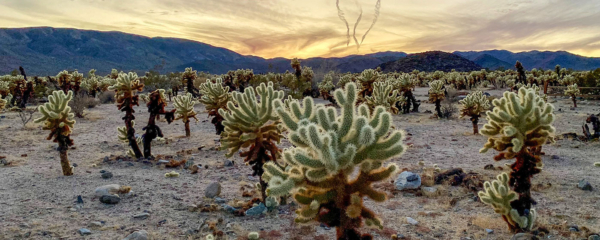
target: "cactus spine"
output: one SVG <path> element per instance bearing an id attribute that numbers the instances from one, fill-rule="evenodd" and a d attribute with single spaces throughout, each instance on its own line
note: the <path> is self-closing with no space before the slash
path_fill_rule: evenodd
<path id="1" fill-rule="evenodd" d="M 461 117 L 470 117 L 473 127 L 474 134 L 478 134 L 479 130 L 478 129 L 478 121 L 481 113 L 485 111 L 490 108 L 489 100 L 487 98 L 481 91 L 476 91 L 467 95 L 463 100 L 459 101 L 460 104 L 462 104 Z"/>
<path id="2" fill-rule="evenodd" d="M 73 175 L 73 170 L 69 161 L 67 152 L 69 147 L 73 145 L 73 141 L 70 137 L 70 135 L 75 123 L 73 119 L 74 115 L 67 103 L 73 98 L 73 92 L 69 91 L 66 95 L 63 91 L 54 91 L 48 98 L 49 102 L 46 103 L 38 108 L 39 112 L 44 116 L 33 121 L 37 123 L 44 122 L 43 130 L 49 130 L 52 132 L 48 135 L 47 140 L 51 140 L 58 143 L 59 147 L 61 164 L 63 175 L 68 176 Z"/>
<path id="3" fill-rule="evenodd" d="M 115 92 L 115 97 L 117 102 L 117 106 L 120 111 L 125 112 L 125 116 L 122 118 L 125 122 L 127 133 L 127 138 L 133 154 L 137 158 L 141 158 L 143 155 L 137 143 L 133 123 L 136 117 L 132 114 L 135 113 L 134 106 L 139 106 L 139 96 L 135 93 L 142 90 L 144 86 L 143 84 L 139 82 L 138 77 L 136 73 L 131 72 L 127 74 L 123 73 L 119 73 L 115 84 L 109 87 L 108 89 Z"/>
<path id="4" fill-rule="evenodd" d="M 194 106 L 197 102 L 192 99 L 194 99 L 192 94 L 187 93 L 186 95 L 179 96 L 175 97 L 173 105 L 175 107 L 177 116 L 176 116 L 175 120 L 182 119 L 185 125 L 186 138 L 191 136 L 190 131 L 189 123 L 191 118 L 195 119 L 197 123 L 199 121 L 196 117 L 196 113 L 194 110 Z"/>
<path id="5" fill-rule="evenodd" d="M 268 82 L 268 86 L 263 83 L 255 91 L 253 87 L 249 87 L 245 89 L 244 93 L 233 92 L 233 98 L 236 104 L 231 101 L 227 102 L 228 112 L 224 109 L 219 109 L 219 114 L 224 117 L 223 125 L 226 127 L 221 135 L 221 147 L 228 150 L 227 157 L 230 157 L 241 149 L 247 149 L 240 153 L 240 157 L 245 157 L 245 162 L 252 165 L 253 175 L 258 175 L 260 179 L 263 203 L 266 198 L 265 191 L 267 187 L 267 182 L 262 179 L 263 171 L 263 165 L 267 162 L 276 161 L 279 150 L 276 144 L 281 140 L 281 130 L 278 117 L 273 112 L 273 101 L 283 99 L 283 91 L 274 91 L 272 82 Z M 257 102 L 256 93 L 260 96 L 260 102 Z"/>
<path id="6" fill-rule="evenodd" d="M 397 169 L 395 164 L 383 165 L 386 160 L 402 154 L 405 148 L 402 142 L 403 135 L 401 131 L 392 129 L 392 117 L 383 107 L 376 107 L 372 114 L 364 103 L 357 108 L 357 86 L 353 83 L 348 83 L 343 90 L 339 89 L 334 92 L 337 103 L 342 109 L 339 115 L 335 108 L 321 105 L 314 105 L 312 98 L 305 97 L 302 108 L 298 101 L 291 101 L 288 110 L 280 100 L 273 102 L 277 112 L 289 132 L 288 139 L 294 146 L 283 151 L 283 158 L 287 167 L 283 168 L 279 164 L 272 162 L 266 163 L 263 178 L 270 183 L 266 193 L 270 196 L 281 196 L 292 193 L 295 200 L 302 207 L 297 212 L 296 222 L 305 223 L 313 220 L 337 228 L 337 239 L 369 239 L 367 234 L 361 236 L 358 230 L 362 224 L 363 219 L 367 226 L 383 228 L 381 220 L 370 210 L 363 205 L 363 197 L 366 196 L 378 202 L 386 201 L 386 194 L 372 188 L 372 183 L 383 181 L 393 175 Z M 361 170 L 355 179 L 349 179 L 356 168 Z"/>
<path id="7" fill-rule="evenodd" d="M 444 81 L 440 80 L 436 80 L 429 83 L 430 88 L 428 92 L 429 94 L 429 101 L 435 103 L 435 110 L 439 119 L 443 117 L 443 115 L 441 111 L 441 101 L 445 99 Z"/>
<path id="8" fill-rule="evenodd" d="M 224 119 L 220 113 L 219 114 L 219 109 L 227 110 L 227 104 L 231 99 L 231 94 L 229 93 L 230 87 L 223 87 L 222 79 L 216 79 L 215 83 L 208 81 L 200 85 L 200 92 L 202 96 L 199 101 L 204 104 L 209 116 L 212 116 L 213 118 L 211 122 L 215 127 L 217 136 L 223 132 L 224 128 L 222 123 Z"/>
<path id="9" fill-rule="evenodd" d="M 485 154 L 491 147 L 500 153 L 493 159 L 497 161 L 516 158 L 515 162 L 510 166 L 511 170 L 509 182 L 509 186 L 518 194 L 518 198 L 510 203 L 512 209 L 516 211 L 518 215 L 511 214 L 512 221 L 505 219 L 511 231 L 518 232 L 530 230 L 533 223 L 523 224 L 519 217 L 535 220 L 534 216 L 535 212 L 531 207 L 537 203 L 532 199 L 530 191 L 532 176 L 541 172 L 543 165 L 539 156 L 535 154 L 542 145 L 551 138 L 555 130 L 551 124 L 554 120 L 553 106 L 545 102 L 533 89 L 520 88 L 518 94 L 511 92 L 505 92 L 503 97 L 493 101 L 494 109 L 486 113 L 488 122 L 479 133 L 489 138 L 480 151 Z"/>

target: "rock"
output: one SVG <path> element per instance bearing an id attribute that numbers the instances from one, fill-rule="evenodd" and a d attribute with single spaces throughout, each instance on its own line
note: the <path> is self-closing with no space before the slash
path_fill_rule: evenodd
<path id="1" fill-rule="evenodd" d="M 134 232 L 129 235 L 124 239 L 122 240 L 148 240 L 148 235 L 147 231 L 143 230 L 139 230 L 139 231 Z"/>
<path id="2" fill-rule="evenodd" d="M 221 205 L 221 206 L 223 209 L 224 210 L 230 213 L 235 213 L 233 212 L 237 211 L 237 209 L 229 205 L 225 204 Z"/>
<path id="3" fill-rule="evenodd" d="M 138 219 L 147 219 L 150 215 L 149 213 L 145 212 L 144 213 L 138 214 L 133 216 L 133 218 Z"/>
<path id="4" fill-rule="evenodd" d="M 217 197 L 216 196 L 215 201 L 217 204 L 221 204 L 226 203 L 226 199 L 220 198 L 221 197 Z"/>
<path id="5" fill-rule="evenodd" d="M 194 163 L 193 158 L 190 158 L 189 160 L 185 162 L 184 167 L 184 169 L 189 169 L 192 165 L 193 167 Z"/>
<path id="6" fill-rule="evenodd" d="M 552 154 L 551 159 L 556 160 L 560 159 L 561 158 L 557 155 L 553 155 Z"/>
<path id="7" fill-rule="evenodd" d="M 102 227 L 102 223 L 97 221 L 93 221 L 92 223 L 91 221 L 89 225 L 92 227 L 96 227 L 97 228 Z"/>
<path id="8" fill-rule="evenodd" d="M 431 197 L 432 196 L 438 195 L 437 194 L 437 188 L 435 187 L 422 187 L 422 191 L 423 195 Z"/>
<path id="9" fill-rule="evenodd" d="M 95 190 L 95 196 L 100 197 L 104 195 L 109 195 L 116 194 L 120 187 L 120 185 L 118 184 L 108 184 L 110 185 L 106 185 L 99 187 L 98 186 Z"/>
<path id="10" fill-rule="evenodd" d="M 489 164 L 483 167 L 485 168 L 483 169 L 488 170 L 495 170 L 495 168 L 493 164 Z"/>
<path id="11" fill-rule="evenodd" d="M 115 195 L 104 195 L 100 197 L 100 202 L 107 204 L 116 204 L 120 202 L 121 198 Z"/>
<path id="12" fill-rule="evenodd" d="M 224 162 L 224 166 L 227 167 L 232 167 L 234 164 L 234 162 L 230 160 L 226 159 Z"/>
<path id="13" fill-rule="evenodd" d="M 600 240 L 600 235 L 590 235 L 588 238 L 588 240 Z"/>
<path id="14" fill-rule="evenodd" d="M 321 223 L 320 226 L 321 227 L 325 229 L 326 230 L 330 230 L 331 228 L 326 225 L 327 224 Z"/>
<path id="15" fill-rule="evenodd" d="M 82 228 L 77 231 L 81 234 L 80 235 L 84 236 L 86 235 L 90 235 L 92 234 L 90 230 L 85 228 Z"/>
<path id="16" fill-rule="evenodd" d="M 492 234 L 494 231 L 491 229 L 486 229 L 484 230 L 488 233 L 486 234 Z"/>
<path id="17" fill-rule="evenodd" d="M 592 191 L 593 189 L 590 183 L 588 182 L 584 179 L 580 180 L 578 184 L 578 188 L 585 191 Z"/>
<path id="18" fill-rule="evenodd" d="M 511 240 L 540 240 L 536 236 L 528 233 L 519 233 L 512 236 Z"/>
<path id="19" fill-rule="evenodd" d="M 205 197 L 210 198 L 214 198 L 220 195 L 221 191 L 221 187 L 220 183 L 217 182 L 213 182 L 206 188 L 205 193 Z"/>
<path id="20" fill-rule="evenodd" d="M 419 222 L 414 219 L 410 217 L 406 217 L 407 222 L 412 225 L 417 225 L 418 223 Z"/>
<path id="21" fill-rule="evenodd" d="M 159 160 L 157 164 L 158 165 L 163 164 L 167 164 L 170 162 L 167 160 Z"/>
<path id="22" fill-rule="evenodd" d="M 419 175 L 411 172 L 405 171 L 399 175 L 395 181 L 395 186 L 397 190 L 412 189 L 416 189 L 420 187 L 421 185 L 421 179 Z"/>
<path id="23" fill-rule="evenodd" d="M 574 226 L 569 227 L 569 231 L 572 232 L 579 232 L 579 230 L 578 226 L 574 225 Z"/>
<path id="24" fill-rule="evenodd" d="M 103 160 L 103 162 L 109 162 L 110 160 L 108 156 L 105 156 Z"/>
<path id="25" fill-rule="evenodd" d="M 267 208 L 266 207 L 263 203 L 260 203 L 260 204 L 247 210 L 245 213 L 248 216 L 252 216 L 259 215 L 263 214 L 267 212 Z"/>
<path id="26" fill-rule="evenodd" d="M 113 177 L 113 174 L 110 172 L 105 172 L 101 174 L 101 177 L 104 179 L 109 179 Z"/>

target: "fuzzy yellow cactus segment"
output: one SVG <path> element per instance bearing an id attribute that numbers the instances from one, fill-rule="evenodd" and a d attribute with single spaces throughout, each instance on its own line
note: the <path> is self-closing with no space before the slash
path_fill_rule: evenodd
<path id="1" fill-rule="evenodd" d="M 574 84 L 567 86 L 567 88 L 564 92 L 565 95 L 570 96 L 574 104 L 574 107 L 577 107 L 576 98 L 579 94 L 580 96 L 580 91 L 577 84 Z"/>
<path id="2" fill-rule="evenodd" d="M 43 130 L 50 130 L 51 132 L 47 138 L 47 140 L 52 140 L 59 144 L 59 148 L 63 175 L 68 176 L 73 175 L 73 171 L 68 159 L 67 152 L 68 148 L 73 145 L 73 141 L 70 137 L 70 135 L 75 123 L 73 119 L 74 115 L 71 111 L 71 108 L 67 105 L 73 96 L 73 92 L 69 91 L 67 95 L 62 91 L 54 91 L 48 98 L 49 102 L 46 103 L 38 108 L 43 117 L 33 120 L 37 123 L 43 122 L 44 124 Z"/>
<path id="3" fill-rule="evenodd" d="M 258 240 L 259 238 L 260 237 L 258 232 L 250 232 L 248 235 L 248 239 L 251 240 Z"/>
<path id="4" fill-rule="evenodd" d="M 218 135 L 222 133 L 224 129 L 222 123 L 224 119 L 219 113 L 219 109 L 227 109 L 227 103 L 232 100 L 231 94 L 229 92 L 230 88 L 227 86 L 224 87 L 221 79 L 219 78 L 214 82 L 208 81 L 200 85 L 200 92 L 202 96 L 199 101 L 204 104 L 209 116 L 212 116 L 213 118 L 211 122 L 215 125 L 216 133 Z"/>
<path id="5" fill-rule="evenodd" d="M 488 149 L 492 148 L 504 154 L 501 159 L 508 159 L 512 158 L 525 147 L 533 148 L 543 145 L 554 132 L 555 128 L 551 125 L 554 120 L 553 106 L 545 102 L 540 96 L 535 94 L 535 90 L 532 89 L 520 88 L 518 94 L 511 92 L 505 92 L 502 98 L 493 100 L 494 110 L 487 112 L 487 118 L 488 122 L 479 133 L 488 137 L 488 141 L 479 152 L 485 153 Z"/>
<path id="6" fill-rule="evenodd" d="M 194 106 L 196 103 L 191 93 L 187 93 L 186 95 L 182 95 L 175 97 L 173 105 L 176 110 L 176 116 L 175 120 L 182 119 L 185 125 L 186 136 L 189 137 L 190 135 L 190 127 L 189 129 L 190 118 L 195 119 L 197 123 L 199 121 L 196 117 L 196 113 L 194 110 Z"/>
<path id="7" fill-rule="evenodd" d="M 315 105 L 312 98 L 305 97 L 302 108 L 297 100 L 290 102 L 290 108 L 286 109 L 280 99 L 274 102 L 276 110 L 289 133 L 288 139 L 295 146 L 284 150 L 283 157 L 286 167 L 270 162 L 264 166 L 265 172 L 262 177 L 270 182 L 267 191 L 269 196 L 282 196 L 292 193 L 295 200 L 301 207 L 297 212 L 296 222 L 305 223 L 315 220 L 337 229 L 337 239 L 347 239 L 361 235 L 356 231 L 362 224 L 363 218 L 367 226 L 382 228 L 382 221 L 371 211 L 362 204 L 362 197 L 366 196 L 377 202 L 386 201 L 386 194 L 372 188 L 372 183 L 384 181 L 396 173 L 397 167 L 394 163 L 384 166 L 384 162 L 403 153 L 405 148 L 402 143 L 403 135 L 401 131 L 392 129 L 392 116 L 382 107 L 378 107 L 371 113 L 367 105 L 356 106 L 358 95 L 355 83 L 348 83 L 343 90 L 339 89 L 334 92 L 337 103 L 341 108 L 341 114 L 333 107 Z M 350 180 L 350 175 L 357 169 L 361 170 L 356 178 Z"/>
<path id="8" fill-rule="evenodd" d="M 594 165 L 596 167 L 600 167 L 600 162 L 595 162 Z"/>
<path id="9" fill-rule="evenodd" d="M 394 114 L 398 114 L 399 110 L 396 106 L 397 102 L 401 101 L 405 102 L 404 97 L 399 95 L 397 90 L 391 90 L 393 89 L 392 85 L 387 82 L 374 82 L 374 88 L 372 96 L 366 96 L 366 103 L 369 107 L 372 112 L 377 106 L 381 106 L 387 111 Z"/>
<path id="10" fill-rule="evenodd" d="M 267 183 L 262 180 L 263 166 L 266 162 L 275 161 L 279 153 L 279 149 L 276 145 L 282 137 L 279 119 L 273 112 L 273 101 L 277 100 L 280 101 L 283 97 L 283 91 L 275 91 L 271 82 L 267 85 L 263 84 L 256 88 L 256 93 L 253 87 L 249 87 L 245 89 L 244 93 L 233 92 L 233 98 L 236 104 L 231 101 L 227 103 L 229 110 L 219 109 L 219 114 L 224 117 L 223 125 L 226 127 L 221 135 L 221 150 L 228 150 L 227 157 L 231 157 L 241 149 L 243 149 L 239 156 L 246 158 L 243 160 L 252 166 L 253 174 L 261 177 L 262 192 L 263 202 L 266 198 L 265 192 Z M 260 98 L 259 102 L 256 96 L 257 92 Z"/>
<path id="11" fill-rule="evenodd" d="M 495 212 L 501 214 L 504 220 L 513 226 L 517 226 L 523 229 L 531 230 L 537 217 L 537 213 L 534 208 L 530 210 L 529 215 L 525 216 L 520 216 L 517 210 L 512 208 L 511 203 L 512 202 L 518 199 L 518 194 L 510 189 L 509 182 L 509 177 L 507 173 L 503 173 L 497 176 L 497 180 L 493 180 L 492 182 L 486 181 L 484 184 L 484 191 L 477 192 L 482 202 L 491 206 L 494 208 Z"/>
<path id="12" fill-rule="evenodd" d="M 485 95 L 480 91 L 476 91 L 467 95 L 464 99 L 458 102 L 462 105 L 461 112 L 461 117 L 470 117 L 473 125 L 474 134 L 478 134 L 478 121 L 481 113 L 488 110 L 490 107 L 489 101 Z"/>

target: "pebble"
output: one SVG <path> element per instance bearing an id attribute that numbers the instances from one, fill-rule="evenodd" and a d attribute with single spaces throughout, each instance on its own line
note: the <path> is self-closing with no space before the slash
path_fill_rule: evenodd
<path id="1" fill-rule="evenodd" d="M 588 182 L 584 179 L 580 180 L 578 184 L 578 188 L 585 191 L 592 191 L 593 189 L 590 183 Z"/>
<path id="2" fill-rule="evenodd" d="M 416 189 L 420 187 L 421 185 L 421 179 L 419 175 L 411 172 L 405 171 L 404 171 L 396 178 L 395 182 L 395 186 L 397 190 L 412 189 Z"/>
<path id="3" fill-rule="evenodd" d="M 260 204 L 247 210 L 245 213 L 248 216 L 254 216 L 263 214 L 267 212 L 267 210 L 266 206 L 262 203 L 260 203 Z"/>
<path id="4" fill-rule="evenodd" d="M 93 227 L 101 227 L 102 225 L 102 223 L 97 221 L 92 221 L 94 222 L 90 222 L 90 226 Z"/>
<path id="5" fill-rule="evenodd" d="M 437 188 L 435 187 L 423 187 L 422 190 L 428 195 L 433 195 L 437 192 Z"/>
<path id="6" fill-rule="evenodd" d="M 234 162 L 230 160 L 226 159 L 224 162 L 224 166 L 227 167 L 232 167 L 234 164 Z"/>
<path id="7" fill-rule="evenodd" d="M 538 238 L 534 235 L 527 233 L 519 233 L 512 236 L 511 240 L 536 240 L 540 239 Z"/>
<path id="8" fill-rule="evenodd" d="M 551 159 L 556 160 L 560 159 L 561 158 L 557 155 L 553 155 L 552 154 Z"/>
<path id="9" fill-rule="evenodd" d="M 494 231 L 491 229 L 485 229 L 485 230 L 488 234 L 492 234 Z"/>
<path id="10" fill-rule="evenodd" d="M 90 230 L 85 228 L 82 228 L 77 231 L 83 236 L 87 235 L 91 235 L 92 234 Z"/>
<path id="11" fill-rule="evenodd" d="M 145 212 L 144 213 L 138 214 L 133 216 L 133 218 L 138 219 L 147 219 L 150 215 L 149 213 Z"/>
<path id="12" fill-rule="evenodd" d="M 166 160 L 159 160 L 157 164 L 158 165 L 162 164 L 166 164 L 170 162 Z"/>
<path id="13" fill-rule="evenodd" d="M 184 169 L 188 169 L 192 166 L 194 165 L 193 157 L 191 158 L 187 161 L 186 161 L 184 165 Z"/>
<path id="14" fill-rule="evenodd" d="M 217 182 L 213 182 L 206 188 L 205 193 L 205 197 L 210 198 L 214 198 L 220 195 L 221 191 L 221 187 L 220 183 Z"/>
<path id="15" fill-rule="evenodd" d="M 101 174 L 101 177 L 104 179 L 109 179 L 113 177 L 113 174 L 110 172 L 105 172 Z"/>
<path id="16" fill-rule="evenodd" d="M 121 198 L 115 195 L 104 195 L 100 197 L 100 202 L 107 204 L 116 204 L 120 202 Z"/>
<path id="17" fill-rule="evenodd" d="M 237 211 L 237 209 L 229 205 L 225 204 L 221 205 L 221 206 L 223 209 L 224 210 L 230 213 L 235 213 L 233 212 Z"/>
<path id="18" fill-rule="evenodd" d="M 326 225 L 327 224 L 321 223 L 320 226 L 321 227 L 326 230 L 330 230 L 331 228 Z"/>
<path id="19" fill-rule="evenodd" d="M 148 240 L 148 235 L 147 231 L 143 230 L 139 230 L 139 231 L 134 232 L 129 235 L 125 238 L 122 240 Z"/>
<path id="20" fill-rule="evenodd" d="M 600 240 L 600 235 L 592 235 L 588 237 L 588 240 Z"/>
<path id="21" fill-rule="evenodd" d="M 406 217 L 407 222 L 412 225 L 417 225 L 418 223 L 419 222 L 414 219 L 410 217 Z"/>
<path id="22" fill-rule="evenodd" d="M 111 195 L 117 193 L 118 189 L 119 191 L 120 185 L 118 184 L 108 184 L 110 185 L 106 185 L 98 187 L 95 190 L 95 196 L 100 197 L 104 195 Z"/>
<path id="23" fill-rule="evenodd" d="M 216 196 L 215 201 L 217 204 L 221 204 L 226 203 L 226 199 L 220 198 L 221 197 L 217 197 Z"/>

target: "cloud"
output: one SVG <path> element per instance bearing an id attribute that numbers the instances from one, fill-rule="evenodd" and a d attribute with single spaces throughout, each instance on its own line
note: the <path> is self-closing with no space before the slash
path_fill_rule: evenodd
<path id="1" fill-rule="evenodd" d="M 377 21 L 362 44 L 359 53 L 354 44 L 346 45 L 346 26 L 339 18 L 335 0 L 304 0 L 300 1 L 274 0 L 252 1 L 248 0 L 65 0 L 3 0 L 0 6 L 0 27 L 51 26 L 125 32 L 149 36 L 186 38 L 233 50 L 242 54 L 266 57 L 298 57 L 302 58 L 320 56 L 327 57 L 369 53 L 377 51 L 394 51 L 417 52 L 429 50 L 471 50 L 504 49 L 515 51 L 542 50 L 565 50 L 584 55 L 600 56 L 600 1 L 592 0 L 565 1 L 549 0 L 516 0 L 494 1 L 466 0 L 429 0 L 425 1 L 403 0 L 381 0 L 381 12 Z M 377 0 L 339 0 L 339 4 L 349 23 L 353 24 L 360 14 L 355 1 L 365 10 L 360 23 L 357 27 L 357 36 L 361 37 L 369 28 L 374 19 L 372 12 Z"/>

